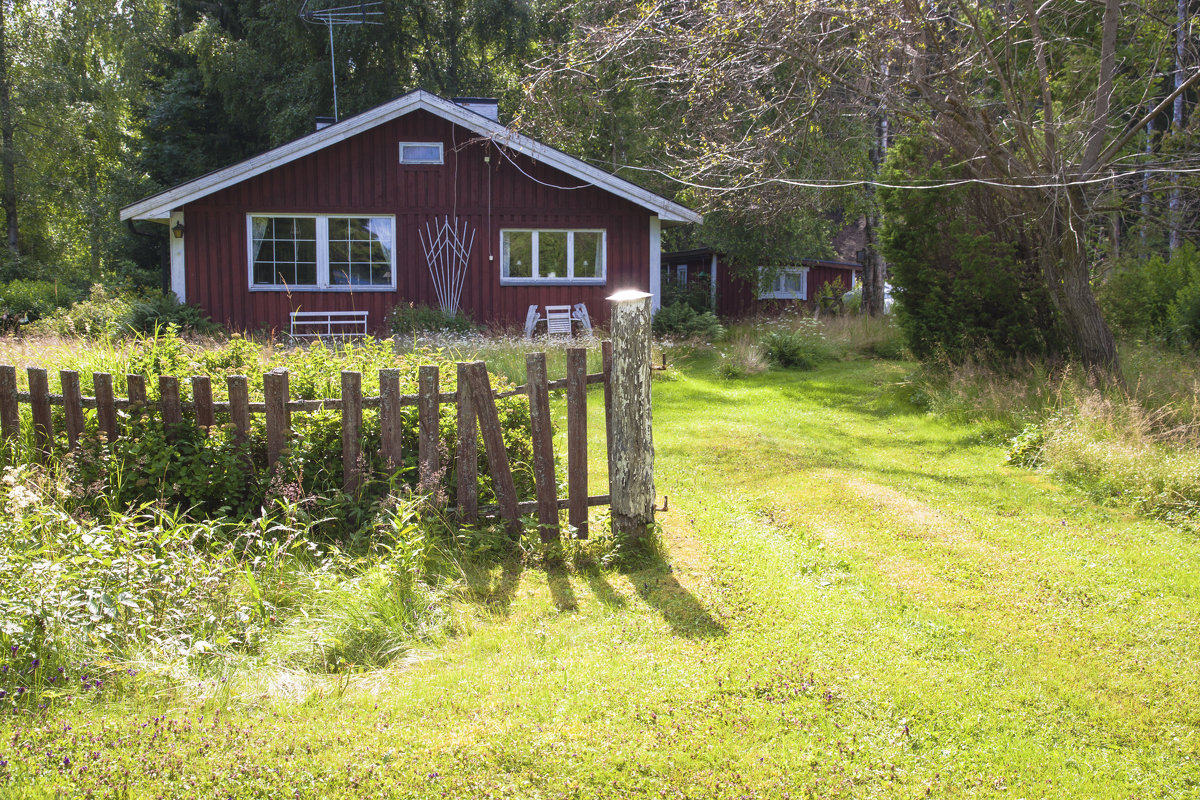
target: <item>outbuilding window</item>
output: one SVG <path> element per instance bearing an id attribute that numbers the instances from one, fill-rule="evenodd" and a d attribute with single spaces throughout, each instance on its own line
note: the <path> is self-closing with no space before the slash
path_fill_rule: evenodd
<path id="1" fill-rule="evenodd" d="M 521 230 L 507 229 L 501 231 L 501 284 L 539 283 L 563 283 L 604 284 L 606 279 L 605 266 L 605 230 L 559 230 L 549 229 Z"/>
<path id="2" fill-rule="evenodd" d="M 250 288 L 258 290 L 383 290 L 395 288 L 394 217 L 368 217 L 317 215 L 248 215 Z"/>
<path id="3" fill-rule="evenodd" d="M 759 299 L 807 300 L 807 267 L 790 267 L 764 268 L 760 269 L 760 284 Z"/>

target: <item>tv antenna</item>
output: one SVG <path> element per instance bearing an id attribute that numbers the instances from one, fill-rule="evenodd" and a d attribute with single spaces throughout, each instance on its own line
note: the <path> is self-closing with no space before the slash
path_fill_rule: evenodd
<path id="1" fill-rule="evenodd" d="M 309 24 L 325 24 L 328 28 L 329 34 L 334 111 L 334 122 L 338 121 L 339 117 L 336 66 L 333 31 L 334 25 L 379 25 L 383 23 L 377 18 L 383 16 L 383 12 L 378 8 L 383 5 L 382 0 L 364 0 L 349 5 L 320 9 L 309 9 L 309 0 L 304 0 L 299 13 L 300 18 Z"/>

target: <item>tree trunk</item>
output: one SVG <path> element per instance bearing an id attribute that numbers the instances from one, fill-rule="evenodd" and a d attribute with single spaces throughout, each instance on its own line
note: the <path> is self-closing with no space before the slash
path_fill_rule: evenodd
<path id="1" fill-rule="evenodd" d="M 1187 0 L 1177 0 L 1177 16 L 1175 28 L 1175 44 L 1174 87 L 1178 93 L 1183 84 L 1185 48 L 1186 41 L 1184 27 L 1187 22 Z M 1181 244 L 1181 201 L 1178 174 L 1172 172 L 1171 179 L 1172 187 L 1169 203 L 1169 250 L 1173 253 Z M 1184 95 L 1180 91 L 1174 100 L 1171 127 L 1172 133 L 1178 135 L 1183 128 Z"/>
<path id="2" fill-rule="evenodd" d="M 1064 205 L 1054 213 L 1040 236 L 1039 258 L 1047 286 L 1067 328 L 1066 333 L 1074 351 L 1088 372 L 1089 380 L 1104 383 L 1121 380 L 1115 339 L 1104 318 L 1091 286 L 1091 276 L 1086 252 L 1069 223 L 1070 208 Z M 1083 197 L 1078 186 L 1070 190 L 1072 202 L 1082 203 Z"/>
<path id="3" fill-rule="evenodd" d="M 879 220 L 874 208 L 874 200 L 873 195 L 870 199 L 872 207 L 865 219 L 865 236 L 863 262 L 862 293 L 862 307 L 870 316 L 875 317 L 884 313 L 884 291 L 886 275 L 886 268 L 878 250 L 878 228 Z"/>
<path id="4" fill-rule="evenodd" d="M 9 79 L 7 65 L 6 0 L 0 0 L 0 150 L 0 161 L 3 174 L 0 202 L 4 209 L 7 249 L 14 256 L 19 254 L 19 247 L 15 169 L 14 126 Z"/>

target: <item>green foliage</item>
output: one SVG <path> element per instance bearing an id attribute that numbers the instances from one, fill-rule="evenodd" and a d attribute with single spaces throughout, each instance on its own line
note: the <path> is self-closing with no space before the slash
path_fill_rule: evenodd
<path id="1" fill-rule="evenodd" d="M 1108 278 L 1098 289 L 1097 294 L 1107 321 L 1117 331 L 1128 336 L 1146 337 L 1190 343 L 1200 342 L 1200 330 L 1192 327 L 1200 318 L 1196 316 L 1196 298 L 1200 291 L 1200 253 L 1192 243 L 1186 243 L 1166 259 L 1157 254 L 1147 259 L 1129 258 L 1115 263 Z"/>
<path id="2" fill-rule="evenodd" d="M 145 333 L 151 332 L 157 328 L 172 326 L 181 330 L 204 334 L 213 334 L 221 327 L 212 321 L 198 305 L 180 303 L 174 293 L 150 293 L 146 298 L 133 304 L 129 314 L 127 326 L 130 330 Z"/>
<path id="3" fill-rule="evenodd" d="M 764 357 L 773 366 L 783 368 L 792 368 L 811 370 L 823 363 L 837 359 L 837 351 L 834 345 L 830 343 L 819 326 L 807 320 L 794 330 L 775 330 L 765 335 L 760 341 L 760 347 Z"/>
<path id="4" fill-rule="evenodd" d="M 701 273 L 697 275 L 692 275 L 686 284 L 682 284 L 675 280 L 664 280 L 662 288 L 662 307 L 668 307 L 679 304 L 687 305 L 699 314 L 709 311 L 715 311 L 712 306 L 712 297 L 710 280 L 711 276 L 706 273 Z"/>
<path id="5" fill-rule="evenodd" d="M 109 288 L 102 284 L 94 284 L 86 298 L 65 307 L 61 307 L 40 321 L 33 331 L 51 332 L 66 337 L 112 338 L 130 333 L 152 333 L 157 328 L 173 327 L 177 330 L 205 334 L 215 333 L 220 327 L 208 319 L 200 307 L 190 304 L 180 304 L 174 294 L 164 295 L 155 290 L 139 292 Z"/>
<path id="6" fill-rule="evenodd" d="M 0 313 L 7 314 L 10 318 L 31 322 L 50 315 L 59 309 L 69 305 L 76 295 L 58 282 L 39 280 L 18 280 L 10 281 L 0 287 Z"/>
<path id="7" fill-rule="evenodd" d="M 895 315 L 915 356 L 923 360 L 943 357 L 955 363 L 973 358 L 1004 359 L 1060 354 L 1064 348 L 1060 325 L 1032 253 L 1013 223 L 1000 216 L 988 190 L 959 188 L 947 190 L 907 191 L 880 189 L 879 197 L 884 220 L 880 233 L 880 246 L 888 263 L 896 300 Z M 925 145 L 919 137 L 899 141 L 890 154 L 883 180 L 907 181 L 918 171 L 925 180 L 938 181 L 955 176 L 938 162 L 929 163 Z"/>
<path id="8" fill-rule="evenodd" d="M 394 305 L 387 318 L 389 329 L 396 334 L 410 334 L 436 332 L 444 332 L 466 334 L 478 332 L 481 328 L 470 319 L 466 312 L 461 310 L 456 314 L 450 314 L 437 307 L 409 303 Z"/>
<path id="9" fill-rule="evenodd" d="M 694 338 L 711 341 L 723 335 L 724 329 L 717 317 L 710 311 L 699 313 L 690 305 L 684 302 L 678 302 L 673 305 L 661 307 L 655 314 L 652 323 L 653 332 L 660 336 L 674 336 L 686 338 Z"/>
<path id="10" fill-rule="evenodd" d="M 1005 462 L 1012 465 L 1029 468 L 1036 468 L 1042 464 L 1047 436 L 1047 432 L 1042 424 L 1030 423 L 1019 434 L 1011 439 L 1005 458 Z"/>

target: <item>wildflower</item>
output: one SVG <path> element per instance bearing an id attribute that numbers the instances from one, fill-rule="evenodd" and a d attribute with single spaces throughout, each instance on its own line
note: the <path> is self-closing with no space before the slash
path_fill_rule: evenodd
<path id="1" fill-rule="evenodd" d="M 15 688 L 16 696 L 20 697 L 25 693 L 26 689 L 25 687 L 19 687 L 21 686 Z"/>
<path id="2" fill-rule="evenodd" d="M 41 664 L 40 659 L 35 657 L 32 661 L 29 672 L 32 672 L 38 668 Z"/>
<path id="3" fill-rule="evenodd" d="M 0 666 L 0 674 L 7 674 L 9 670 L 9 665 L 5 664 L 5 665 Z"/>
<path id="4" fill-rule="evenodd" d="M 0 700 L 2 700 L 6 698 L 8 693 L 4 690 L 0 689 Z"/>
<path id="5" fill-rule="evenodd" d="M 62 761 L 64 768 L 70 768 L 70 757 L 64 754 Z"/>
<path id="6" fill-rule="evenodd" d="M 19 646 L 15 644 L 10 647 L 10 653 L 13 657 L 17 654 L 19 647 Z"/>

